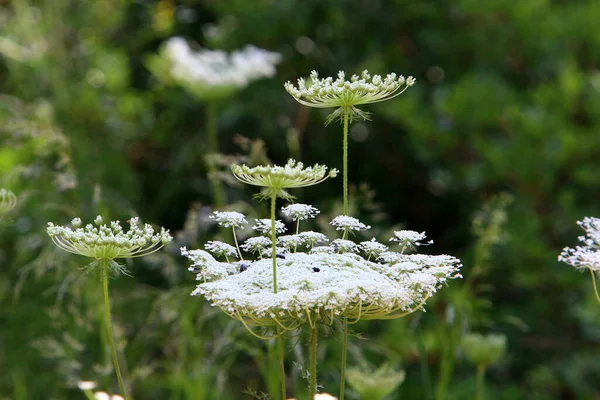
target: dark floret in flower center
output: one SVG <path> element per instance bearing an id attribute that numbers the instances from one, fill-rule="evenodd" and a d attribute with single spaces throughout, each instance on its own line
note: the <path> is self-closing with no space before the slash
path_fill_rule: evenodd
<path id="1" fill-rule="evenodd" d="M 320 272 L 320 268 L 316 267 L 314 267 L 312 268 L 313 272 Z"/>

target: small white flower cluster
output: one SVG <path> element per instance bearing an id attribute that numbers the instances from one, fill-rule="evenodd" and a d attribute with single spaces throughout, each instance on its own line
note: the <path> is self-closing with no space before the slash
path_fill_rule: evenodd
<path id="1" fill-rule="evenodd" d="M 347 232 L 350 231 L 356 231 L 367 230 L 371 228 L 371 227 L 364 224 L 357 219 L 353 217 L 341 215 L 334 218 L 330 223 L 332 226 L 336 227 L 336 230 Z"/>
<path id="2" fill-rule="evenodd" d="M 48 222 L 47 232 L 55 244 L 60 248 L 68 252 L 81 255 L 99 260 L 104 259 L 109 260 L 138 257 L 153 253 L 172 240 L 168 230 L 161 228 L 160 232 L 156 233 L 150 224 L 146 224 L 140 229 L 139 220 L 136 216 L 130 220 L 130 229 L 125 233 L 118 220 L 111 222 L 107 225 L 103 223 L 102 217 L 98 216 L 94 222 L 96 226 L 89 224 L 81 229 L 82 221 L 78 218 L 73 219 L 71 223 L 74 229 L 66 226 L 58 226 Z"/>
<path id="3" fill-rule="evenodd" d="M 576 222 L 585 230 L 585 236 L 579 236 L 578 239 L 583 245 L 572 248 L 568 247 L 564 248 L 558 258 L 559 261 L 564 262 L 576 268 L 581 269 L 586 268 L 595 271 L 600 271 L 600 218 L 586 217 L 581 221 Z"/>
<path id="4" fill-rule="evenodd" d="M 235 51 L 230 54 L 220 50 L 215 51 L 203 49 L 196 52 L 192 50 L 186 40 L 180 37 L 173 37 L 166 42 L 161 53 L 168 66 L 168 72 L 174 81 L 180 84 L 200 98 L 207 99 L 225 97 L 245 87 L 255 80 L 273 77 L 276 72 L 275 66 L 280 62 L 282 57 L 279 53 L 272 52 L 249 45 L 243 49 Z"/>
<path id="5" fill-rule="evenodd" d="M 368 119 L 368 114 L 359 110 L 354 106 L 384 101 L 397 96 L 415 83 L 415 79 L 411 76 L 406 79 L 402 75 L 398 76 L 394 73 L 388 74 L 384 79 L 379 75 L 371 76 L 366 69 L 360 76 L 353 74 L 348 82 L 344 71 L 339 71 L 335 80 L 331 77 L 320 79 L 317 71 L 312 71 L 308 82 L 303 78 L 298 79 L 298 87 L 289 82 L 285 83 L 284 87 L 289 94 L 300 103 L 307 106 L 319 108 L 338 108 L 327 121 L 347 116 L 351 119 Z"/>
<path id="6" fill-rule="evenodd" d="M 311 205 L 297 203 L 295 204 L 291 204 L 281 209 L 284 216 L 289 218 L 293 221 L 299 221 L 306 220 L 310 218 L 315 218 L 319 214 L 319 210 Z"/>
<path id="7" fill-rule="evenodd" d="M 416 231 L 408 230 L 403 230 L 399 231 L 394 231 L 394 237 L 390 238 L 390 242 L 396 242 L 402 247 L 402 251 L 410 250 L 414 250 L 416 246 L 419 246 L 433 244 L 433 240 L 431 240 L 426 243 L 420 243 L 420 241 L 424 240 L 426 237 L 425 231 L 420 233 Z"/>
<path id="8" fill-rule="evenodd" d="M 17 199 L 13 192 L 2 188 L 0 191 L 0 214 L 7 213 L 15 207 L 17 203 Z"/>
<path id="9" fill-rule="evenodd" d="M 201 282 L 191 295 L 202 295 L 232 317 L 251 325 L 270 326 L 324 323 L 331 324 L 338 318 L 346 318 L 355 321 L 362 319 L 385 319 L 397 317 L 418 308 L 447 280 L 459 277 L 460 260 L 450 256 L 410 255 L 390 251 L 386 245 L 379 243 L 374 239 L 357 244 L 344 238 L 333 240 L 330 245 L 315 246 L 330 241 L 324 234 L 308 231 L 292 235 L 278 236 L 276 249 L 277 293 L 273 291 L 273 259 L 266 256 L 272 254 L 272 243 L 267 237 L 261 236 L 248 239 L 240 248 L 257 256 L 255 261 L 218 262 L 206 251 L 182 249 L 182 254 L 193 262 L 191 270 Z M 342 232 L 366 230 L 370 228 L 355 218 L 339 215 L 330 223 Z M 271 220 L 257 220 L 255 229 L 264 234 L 271 231 Z M 406 233 L 398 233 L 394 241 L 408 237 L 423 240 L 424 234 L 410 235 Z M 278 220 L 277 233 L 282 233 L 286 227 Z M 228 250 L 232 256 L 235 250 L 231 245 Z M 297 214 L 298 219 L 307 214 Z"/>
<path id="10" fill-rule="evenodd" d="M 219 226 L 226 228 L 241 228 L 248 223 L 245 217 L 242 213 L 236 212 L 222 212 L 216 211 L 208 218 L 215 220 Z"/>
<path id="11" fill-rule="evenodd" d="M 210 241 L 205 244 L 205 249 L 211 253 L 218 257 L 226 257 L 224 258 L 232 257 L 237 257 L 237 252 L 235 247 L 226 243 L 219 241 Z"/>
<path id="12" fill-rule="evenodd" d="M 269 219 L 256 219 L 253 229 L 263 234 L 271 236 L 272 232 L 272 221 Z M 276 234 L 284 233 L 286 230 L 285 224 L 279 220 L 275 220 L 275 230 Z"/>

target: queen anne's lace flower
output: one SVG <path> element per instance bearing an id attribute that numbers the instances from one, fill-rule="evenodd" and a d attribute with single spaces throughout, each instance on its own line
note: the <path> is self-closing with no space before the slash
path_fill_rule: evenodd
<path id="1" fill-rule="evenodd" d="M 266 248 L 272 244 L 269 238 L 262 236 L 258 236 L 260 237 L 255 237 L 247 239 L 245 243 L 241 245 L 241 249 L 247 252 L 254 254 L 260 254 Z"/>
<path id="2" fill-rule="evenodd" d="M 129 231 L 124 232 L 118 221 L 114 221 L 107 225 L 103 223 L 102 219 L 99 215 L 95 221 L 95 225 L 87 224 L 84 229 L 80 227 L 82 223 L 78 217 L 72 221 L 73 228 L 65 226 L 57 226 L 52 223 L 48 223 L 47 232 L 57 246 L 68 252 L 81 255 L 99 260 L 103 259 L 109 260 L 138 257 L 153 253 L 172 240 L 168 230 L 162 228 L 157 234 L 150 225 L 146 224 L 140 228 L 138 217 L 131 218 Z"/>
<path id="3" fill-rule="evenodd" d="M 179 37 L 173 37 L 167 41 L 161 50 L 159 56 L 152 59 L 150 65 L 152 72 L 161 80 L 170 80 L 182 86 L 192 94 L 201 99 L 213 100 L 226 97 L 250 84 L 254 80 L 272 77 L 276 74 L 275 65 L 281 61 L 281 55 L 252 46 L 247 46 L 241 50 L 237 50 L 230 54 L 219 50 L 214 51 L 203 49 L 197 52 L 193 51 L 185 40 Z"/>
<path id="4" fill-rule="evenodd" d="M 373 240 L 361 243 L 360 247 L 350 240 L 336 239 L 328 246 L 314 246 L 319 243 L 328 242 L 327 237 L 321 233 L 309 231 L 293 235 L 279 236 L 274 253 L 269 239 L 262 237 L 250 238 L 241 246 L 245 251 L 256 252 L 260 256 L 273 253 L 274 257 L 228 263 L 218 262 L 206 251 L 182 249 L 182 254 L 193 261 L 191 270 L 201 282 L 191 295 L 202 295 L 229 315 L 241 321 L 250 329 L 254 326 L 293 329 L 303 324 L 333 324 L 336 320 L 343 319 L 351 323 L 363 319 L 388 319 L 400 317 L 420 308 L 431 295 L 448 280 L 459 277 L 460 260 L 450 256 L 408 255 L 388 250 L 386 246 Z M 346 234 L 349 230 L 363 230 L 369 228 L 353 217 L 339 216 L 331 223 Z M 257 230 L 266 233 L 270 231 L 270 220 L 257 220 Z M 273 290 L 274 273 L 278 276 L 277 292 Z M 365 256 L 358 255 L 359 249 L 364 252 Z"/>
<path id="5" fill-rule="evenodd" d="M 293 221 L 306 220 L 310 218 L 315 218 L 319 214 L 319 210 L 311 205 L 303 204 L 295 203 L 297 204 L 291 204 L 283 208 L 282 209 L 282 214 L 287 217 L 293 220 Z"/>
<path id="6" fill-rule="evenodd" d="M 583 244 L 574 248 L 566 247 L 564 248 L 558 258 L 558 260 L 566 263 L 578 269 L 589 269 L 597 272 L 600 271 L 600 218 L 586 217 L 581 221 L 576 222 L 585 230 L 585 235 L 577 238 Z"/>
<path id="7" fill-rule="evenodd" d="M 256 219 L 253 229 L 263 234 L 271 235 L 272 221 L 269 219 Z M 286 227 L 282 221 L 276 220 L 275 223 L 275 230 L 277 234 L 283 233 L 286 231 Z"/>
<path id="8" fill-rule="evenodd" d="M 237 252 L 235 247 L 223 242 L 219 241 L 210 241 L 205 244 L 205 249 L 211 253 L 218 257 L 237 257 Z"/>
<path id="9" fill-rule="evenodd" d="M 15 207 L 17 203 L 17 199 L 13 192 L 5 189 L 0 189 L 0 214 L 4 214 L 11 210 Z"/>
<path id="10" fill-rule="evenodd" d="M 328 242 L 330 240 L 323 234 L 318 232 L 310 231 L 300 232 L 299 234 L 302 238 L 305 246 L 311 248 L 317 244 L 322 243 Z"/>
<path id="11" fill-rule="evenodd" d="M 300 103 L 307 106 L 321 108 L 337 108 L 329 117 L 327 122 L 347 116 L 352 120 L 357 119 L 368 119 L 368 114 L 354 106 L 365 104 L 374 103 L 390 99 L 399 95 L 416 82 L 412 76 L 406 79 L 401 75 L 389 74 L 383 79 L 379 74 L 372 77 L 366 69 L 360 76 L 354 74 L 348 82 L 344 71 L 339 71 L 336 81 L 331 77 L 321 79 L 316 71 L 312 71 L 308 82 L 303 78 L 298 79 L 298 87 L 296 87 L 288 81 L 284 86 L 287 92 L 291 95 Z"/>
<path id="12" fill-rule="evenodd" d="M 356 231 L 367 230 L 372 227 L 366 225 L 362 223 L 357 219 L 353 217 L 341 215 L 334 218 L 330 223 L 332 226 L 336 227 L 336 230 L 348 232 L 349 231 Z"/>
<path id="13" fill-rule="evenodd" d="M 410 230 L 403 230 L 394 232 L 394 237 L 390 238 L 390 242 L 396 242 L 402 247 L 403 251 L 408 250 L 414 250 L 416 246 L 432 244 L 434 240 L 431 240 L 426 243 L 420 243 L 420 241 L 424 240 L 426 237 L 425 231 L 420 233 L 416 231 Z"/>
<path id="14" fill-rule="evenodd" d="M 242 213 L 236 212 L 224 212 L 214 211 L 212 215 L 208 218 L 215 220 L 219 226 L 226 228 L 241 228 L 248 223 L 245 217 Z"/>
<path id="15" fill-rule="evenodd" d="M 229 263 L 217 262 L 212 255 L 205 251 L 201 250 L 187 250 L 184 246 L 181 249 L 181 254 L 192 261 L 192 265 L 187 269 L 196 274 L 196 279 L 200 281 L 207 282 L 221 279 L 236 272 L 235 264 Z"/>
<path id="16" fill-rule="evenodd" d="M 272 326 L 283 324 L 291 327 L 306 323 L 313 325 L 317 323 L 332 324 L 335 319 L 343 317 L 355 321 L 362 319 L 385 319 L 397 317 L 419 306 L 447 280 L 458 277 L 459 260 L 448 256 L 440 259 L 430 259 L 430 267 L 425 266 L 417 272 L 410 272 L 384 264 L 368 261 L 354 253 L 334 254 L 320 252 L 311 254 L 297 252 L 285 254 L 285 258 L 277 259 L 278 293 L 272 292 L 272 261 L 268 259 L 255 261 L 242 273 L 232 274 L 220 279 L 198 285 L 192 295 L 202 295 L 229 315 L 249 325 Z"/>
<path id="17" fill-rule="evenodd" d="M 359 248 L 367 255 L 368 259 L 375 258 L 375 259 L 388 250 L 387 246 L 376 241 L 373 237 L 370 241 L 364 241 L 359 244 Z"/>
<path id="18" fill-rule="evenodd" d="M 332 252 L 341 253 L 358 253 L 359 249 L 357 245 L 353 242 L 349 240 L 339 239 L 335 239 L 330 245 L 331 250 L 332 248 Z"/>
<path id="19" fill-rule="evenodd" d="M 295 188 L 310 186 L 320 183 L 328 178 L 337 176 L 338 171 L 335 169 L 331 169 L 328 174 L 326 166 L 317 164 L 311 167 L 305 167 L 303 163 L 290 159 L 285 166 L 259 166 L 251 168 L 246 165 L 232 165 L 231 169 L 234 175 L 238 180 L 251 185 L 263 187 L 262 196 L 267 197 L 275 196 L 289 199 L 292 198 L 284 189 Z"/>
<path id="20" fill-rule="evenodd" d="M 294 250 L 303 245 L 306 238 L 299 234 L 294 235 L 289 235 L 281 236 L 277 238 L 277 244 L 280 246 L 289 250 Z"/>

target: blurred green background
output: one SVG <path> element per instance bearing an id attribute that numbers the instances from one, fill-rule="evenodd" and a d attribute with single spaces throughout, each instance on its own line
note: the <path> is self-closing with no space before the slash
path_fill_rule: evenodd
<path id="1" fill-rule="evenodd" d="M 101 289 L 97 277 L 80 272 L 87 260 L 58 251 L 44 232 L 48 221 L 64 224 L 75 217 L 125 220 L 134 215 L 176 233 L 176 242 L 159 254 L 128 264 L 133 277 L 121 277 L 112 283 L 113 310 L 119 345 L 125 353 L 128 375 L 137 399 L 242 399 L 244 389 L 267 390 L 272 381 L 273 344 L 258 341 L 199 298 L 188 297 L 195 284 L 177 247 L 198 247 L 219 233 L 207 218 L 212 208 L 211 184 L 207 177 L 206 105 L 179 88 L 162 84 L 148 71 L 148 60 L 171 36 L 181 36 L 203 47 L 230 51 L 251 44 L 283 54 L 275 78 L 260 80 L 219 105 L 220 178 L 225 188 L 227 209 L 265 216 L 265 206 L 252 200 L 253 189 L 233 183 L 226 166 L 233 161 L 284 163 L 288 157 L 341 168 L 341 128 L 335 124 L 325 127 L 326 112 L 299 106 L 282 86 L 317 69 L 322 76 L 335 76 L 337 71 L 412 74 L 418 83 L 397 99 L 365 108 L 374 114 L 371 122 L 352 124 L 349 149 L 352 211 L 384 240 L 394 226 L 426 232 L 436 243 L 423 252 L 452 254 L 463 259 L 465 279 L 454 281 L 428 302 L 427 311 L 399 320 L 357 324 L 351 343 L 349 364 L 388 362 L 406 372 L 406 380 L 388 399 L 471 399 L 474 395 L 474 370 L 459 347 L 465 332 L 497 333 L 507 335 L 507 354 L 488 371 L 487 399 L 600 399 L 600 308 L 593 298 L 589 276 L 556 261 L 562 247 L 576 244 L 578 218 L 600 215 L 600 2 L 592 0 L 420 0 L 302 0 L 156 1 L 0 0 L 0 186 L 16 192 L 20 203 L 0 227 L 0 399 L 82 399 L 75 385 L 80 380 L 94 380 L 106 391 L 116 391 L 109 351 L 101 330 Z M 316 205 L 326 217 L 341 212 L 341 178 L 298 192 L 300 201 Z M 322 332 L 331 336 L 321 341 L 320 381 L 324 391 L 336 394 L 339 377 L 339 344 L 336 332 Z M 299 391 L 306 386 L 292 360 L 303 363 L 302 341 L 288 341 L 290 382 Z"/>

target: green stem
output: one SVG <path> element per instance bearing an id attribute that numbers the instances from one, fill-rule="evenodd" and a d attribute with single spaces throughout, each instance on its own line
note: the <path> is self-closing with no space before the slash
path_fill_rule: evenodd
<path id="1" fill-rule="evenodd" d="M 476 394 L 475 399 L 478 400 L 484 400 L 485 398 L 485 392 L 484 394 L 485 386 L 485 373 L 486 367 L 483 365 L 479 365 L 477 366 L 476 377 Z"/>
<path id="2" fill-rule="evenodd" d="M 317 358 L 318 336 L 318 326 L 316 323 L 311 329 L 310 349 L 309 360 L 310 364 L 309 369 L 309 400 L 314 399 L 316 393 L 317 385 Z"/>
<path id="3" fill-rule="evenodd" d="M 271 240 L 272 244 L 273 280 L 273 289 L 274 293 L 277 293 L 277 265 L 276 242 L 276 222 L 275 218 L 276 194 L 274 191 L 271 195 Z M 284 358 L 285 357 L 283 339 L 281 329 L 281 327 L 277 326 L 277 336 L 276 340 L 278 357 L 281 391 L 281 399 L 286 400 L 287 397 L 286 380 Z"/>
<path id="4" fill-rule="evenodd" d="M 216 102 L 208 102 L 206 105 L 206 130 L 208 149 L 208 154 L 214 156 L 220 152 L 218 136 L 218 107 Z M 224 205 L 224 192 L 222 184 L 218 176 L 218 170 L 214 161 L 209 161 L 207 167 L 208 167 L 209 179 L 211 186 L 213 198 L 213 206 L 218 209 Z"/>
<path id="5" fill-rule="evenodd" d="M 279 371 L 280 381 L 280 385 L 281 399 L 286 400 L 287 398 L 286 378 L 285 369 L 284 356 L 285 358 L 283 338 L 282 336 L 281 327 L 277 326 L 277 336 L 276 340 Z"/>
<path id="6" fill-rule="evenodd" d="M 277 293 L 277 267 L 276 263 L 277 259 L 276 248 L 276 225 L 275 214 L 276 198 L 276 194 L 274 191 L 271 195 L 271 231 L 272 253 L 272 259 L 273 289 L 274 293 Z"/>
<path id="7" fill-rule="evenodd" d="M 343 215 L 348 215 L 348 121 L 348 113 L 345 113 L 343 123 Z"/>
<path id="8" fill-rule="evenodd" d="M 341 368 L 340 387 L 340 391 L 339 400 L 344 400 L 345 392 L 346 371 L 347 357 L 348 335 L 348 327 L 347 320 L 343 320 L 342 344 L 342 355 Z"/>
<path id="9" fill-rule="evenodd" d="M 591 268 L 590 271 L 592 278 L 593 285 L 595 296 L 598 302 L 600 303 L 600 296 L 597 287 L 596 283 L 595 274 L 593 270 Z"/>
<path id="10" fill-rule="evenodd" d="M 232 227 L 233 237 L 238 254 L 239 258 L 243 261 L 244 259 L 240 250 L 240 249 L 237 238 L 235 230 L 235 227 Z"/>
<path id="11" fill-rule="evenodd" d="M 106 328 L 108 334 L 115 371 L 118 381 L 121 394 L 126 400 L 130 399 L 125 389 L 118 361 L 117 352 L 114 339 L 111 316 L 108 285 L 108 269 L 107 260 L 102 260 L 102 279 L 104 298 L 104 313 Z"/>

